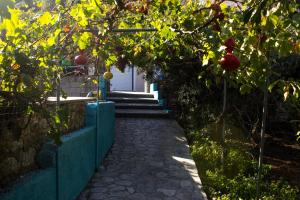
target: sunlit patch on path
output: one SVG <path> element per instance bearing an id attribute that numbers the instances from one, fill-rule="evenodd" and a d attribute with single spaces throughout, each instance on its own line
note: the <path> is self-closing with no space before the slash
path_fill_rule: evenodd
<path id="1" fill-rule="evenodd" d="M 199 200 L 206 199 L 206 195 L 204 194 L 195 164 L 190 155 L 187 143 L 183 134 L 183 131 L 176 121 L 170 119 L 126 118 L 117 118 L 116 123 L 116 140 L 111 151 L 98 171 L 94 176 L 85 190 L 83 191 L 78 200 L 100 200 L 104 199 L 109 200 Z"/>

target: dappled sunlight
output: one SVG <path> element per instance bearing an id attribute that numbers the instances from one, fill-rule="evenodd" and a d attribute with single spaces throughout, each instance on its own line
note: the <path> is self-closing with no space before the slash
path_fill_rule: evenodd
<path id="1" fill-rule="evenodd" d="M 195 163 L 193 159 L 191 158 L 185 158 L 176 156 L 172 156 L 172 158 L 180 163 L 183 163 L 181 164 L 186 165 L 195 166 Z"/>

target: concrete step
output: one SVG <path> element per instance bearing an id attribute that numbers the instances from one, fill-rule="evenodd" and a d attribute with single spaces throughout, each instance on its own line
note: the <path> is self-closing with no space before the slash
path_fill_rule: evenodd
<path id="1" fill-rule="evenodd" d="M 116 117 L 119 118 L 170 118 L 170 114 L 165 110 L 154 110 L 136 109 L 116 109 Z"/>
<path id="2" fill-rule="evenodd" d="M 158 101 L 152 98 L 135 98 L 119 97 L 108 97 L 107 100 L 112 101 L 118 103 L 129 103 L 133 104 L 131 103 L 140 104 L 157 104 L 158 102 Z"/>
<path id="3" fill-rule="evenodd" d="M 118 97 L 135 98 L 154 98 L 154 95 L 149 93 L 139 92 L 135 92 L 119 91 L 113 91 L 108 93 L 108 97 Z"/>
<path id="4" fill-rule="evenodd" d="M 162 110 L 163 108 L 164 107 L 157 104 L 151 104 L 135 103 L 116 103 L 116 109 L 143 109 L 158 110 Z"/>

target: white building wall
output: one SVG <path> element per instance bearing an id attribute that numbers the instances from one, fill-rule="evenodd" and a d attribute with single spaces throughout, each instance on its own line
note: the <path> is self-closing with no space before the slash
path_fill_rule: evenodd
<path id="1" fill-rule="evenodd" d="M 137 67 L 134 67 L 134 91 L 139 92 L 144 92 L 144 81 L 145 83 L 144 77 L 144 73 L 138 73 Z"/>
<path id="2" fill-rule="evenodd" d="M 132 68 L 128 67 L 126 67 L 124 73 L 121 72 L 114 66 L 111 67 L 111 71 L 113 74 L 113 79 L 110 80 L 110 90 L 112 91 L 116 90 L 125 91 L 132 91 Z"/>
<path id="3" fill-rule="evenodd" d="M 113 78 L 114 79 L 110 80 L 110 90 L 113 91 L 129 91 L 144 92 L 144 84 L 143 73 L 138 73 L 137 67 L 131 68 L 133 67 L 126 67 L 124 73 L 121 72 L 114 66 L 111 67 L 111 71 L 113 74 Z"/>
<path id="4" fill-rule="evenodd" d="M 61 88 L 68 96 L 73 97 L 79 97 L 86 96 L 89 92 L 98 90 L 97 89 L 97 85 L 93 83 L 91 82 L 93 81 L 88 81 L 90 77 L 88 76 L 68 76 L 61 79 Z"/>

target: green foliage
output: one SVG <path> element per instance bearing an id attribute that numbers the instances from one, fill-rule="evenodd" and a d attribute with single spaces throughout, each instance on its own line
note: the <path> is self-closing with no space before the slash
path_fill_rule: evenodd
<path id="1" fill-rule="evenodd" d="M 217 199 L 227 200 L 228 199 L 256 199 L 256 181 L 255 177 L 249 177 L 242 175 L 237 176 L 233 179 L 229 179 L 225 176 L 220 173 L 216 172 L 207 172 L 208 180 L 212 185 L 207 189 L 211 195 L 213 197 Z M 267 200 L 280 199 L 294 200 L 297 199 L 297 194 L 298 190 L 292 187 L 287 183 L 283 181 L 267 181 L 263 181 L 261 199 Z"/>
<path id="2" fill-rule="evenodd" d="M 252 158 L 251 154 L 239 146 L 233 146 L 229 140 L 226 141 L 227 145 L 227 151 L 224 166 L 220 164 L 222 150 L 221 145 L 214 141 L 209 137 L 205 136 L 207 131 L 204 129 L 200 131 L 195 131 L 188 134 L 189 138 L 192 142 L 191 147 L 192 155 L 197 165 L 205 190 L 210 198 L 222 199 L 256 199 L 256 172 L 257 163 Z M 262 188 L 262 199 L 286 199 L 293 200 L 297 198 L 298 189 L 291 186 L 286 182 L 279 180 L 270 180 L 269 176 L 271 167 L 264 164 L 262 173 L 263 181 L 261 184 Z"/>
<path id="3" fill-rule="evenodd" d="M 204 83 L 206 87 L 211 89 L 213 82 L 223 76 L 223 71 L 220 67 L 219 61 L 224 55 L 224 40 L 231 36 L 235 38 L 237 45 L 233 52 L 241 59 L 242 67 L 236 72 L 230 74 L 229 79 L 230 84 L 237 88 L 244 94 L 261 87 L 265 77 L 273 75 L 277 71 L 272 69 L 280 58 L 293 54 L 299 54 L 300 46 L 299 38 L 300 22 L 299 4 L 294 0 L 273 1 L 259 0 L 246 1 L 238 5 L 232 2 L 236 6 L 229 6 L 225 1 L 219 1 L 220 8 L 216 9 L 216 5 L 207 0 L 202 3 L 191 0 L 184 1 L 178 0 L 158 0 L 152 1 L 142 0 L 129 2 L 132 6 L 127 6 L 128 1 L 100 1 L 96 0 L 66 1 L 40 1 L 36 0 L 24 1 L 5 0 L 1 1 L 0 26 L 1 33 L 0 42 L 0 90 L 16 94 L 21 93 L 30 98 L 29 102 L 45 102 L 47 98 L 55 88 L 56 77 L 62 70 L 60 63 L 61 59 L 74 56 L 77 51 L 84 50 L 88 55 L 101 57 L 108 68 L 123 58 L 125 63 L 138 65 L 150 76 L 154 66 L 160 66 L 169 78 L 180 75 L 181 71 L 189 70 L 188 65 L 198 66 L 197 70 L 185 74 L 196 75 L 200 79 L 192 81 L 194 86 L 198 83 Z M 299 77 L 289 80 L 284 80 L 280 77 L 276 77 L 271 83 L 284 82 L 284 86 L 278 90 L 286 99 L 291 96 L 299 100 Z M 155 27 L 158 31 L 154 33 L 114 33 L 113 29 L 126 28 L 148 28 Z M 293 92 L 287 92 L 288 88 L 293 88 Z M 179 65 L 186 68 L 178 69 Z M 264 35 L 266 40 L 261 41 Z"/>

